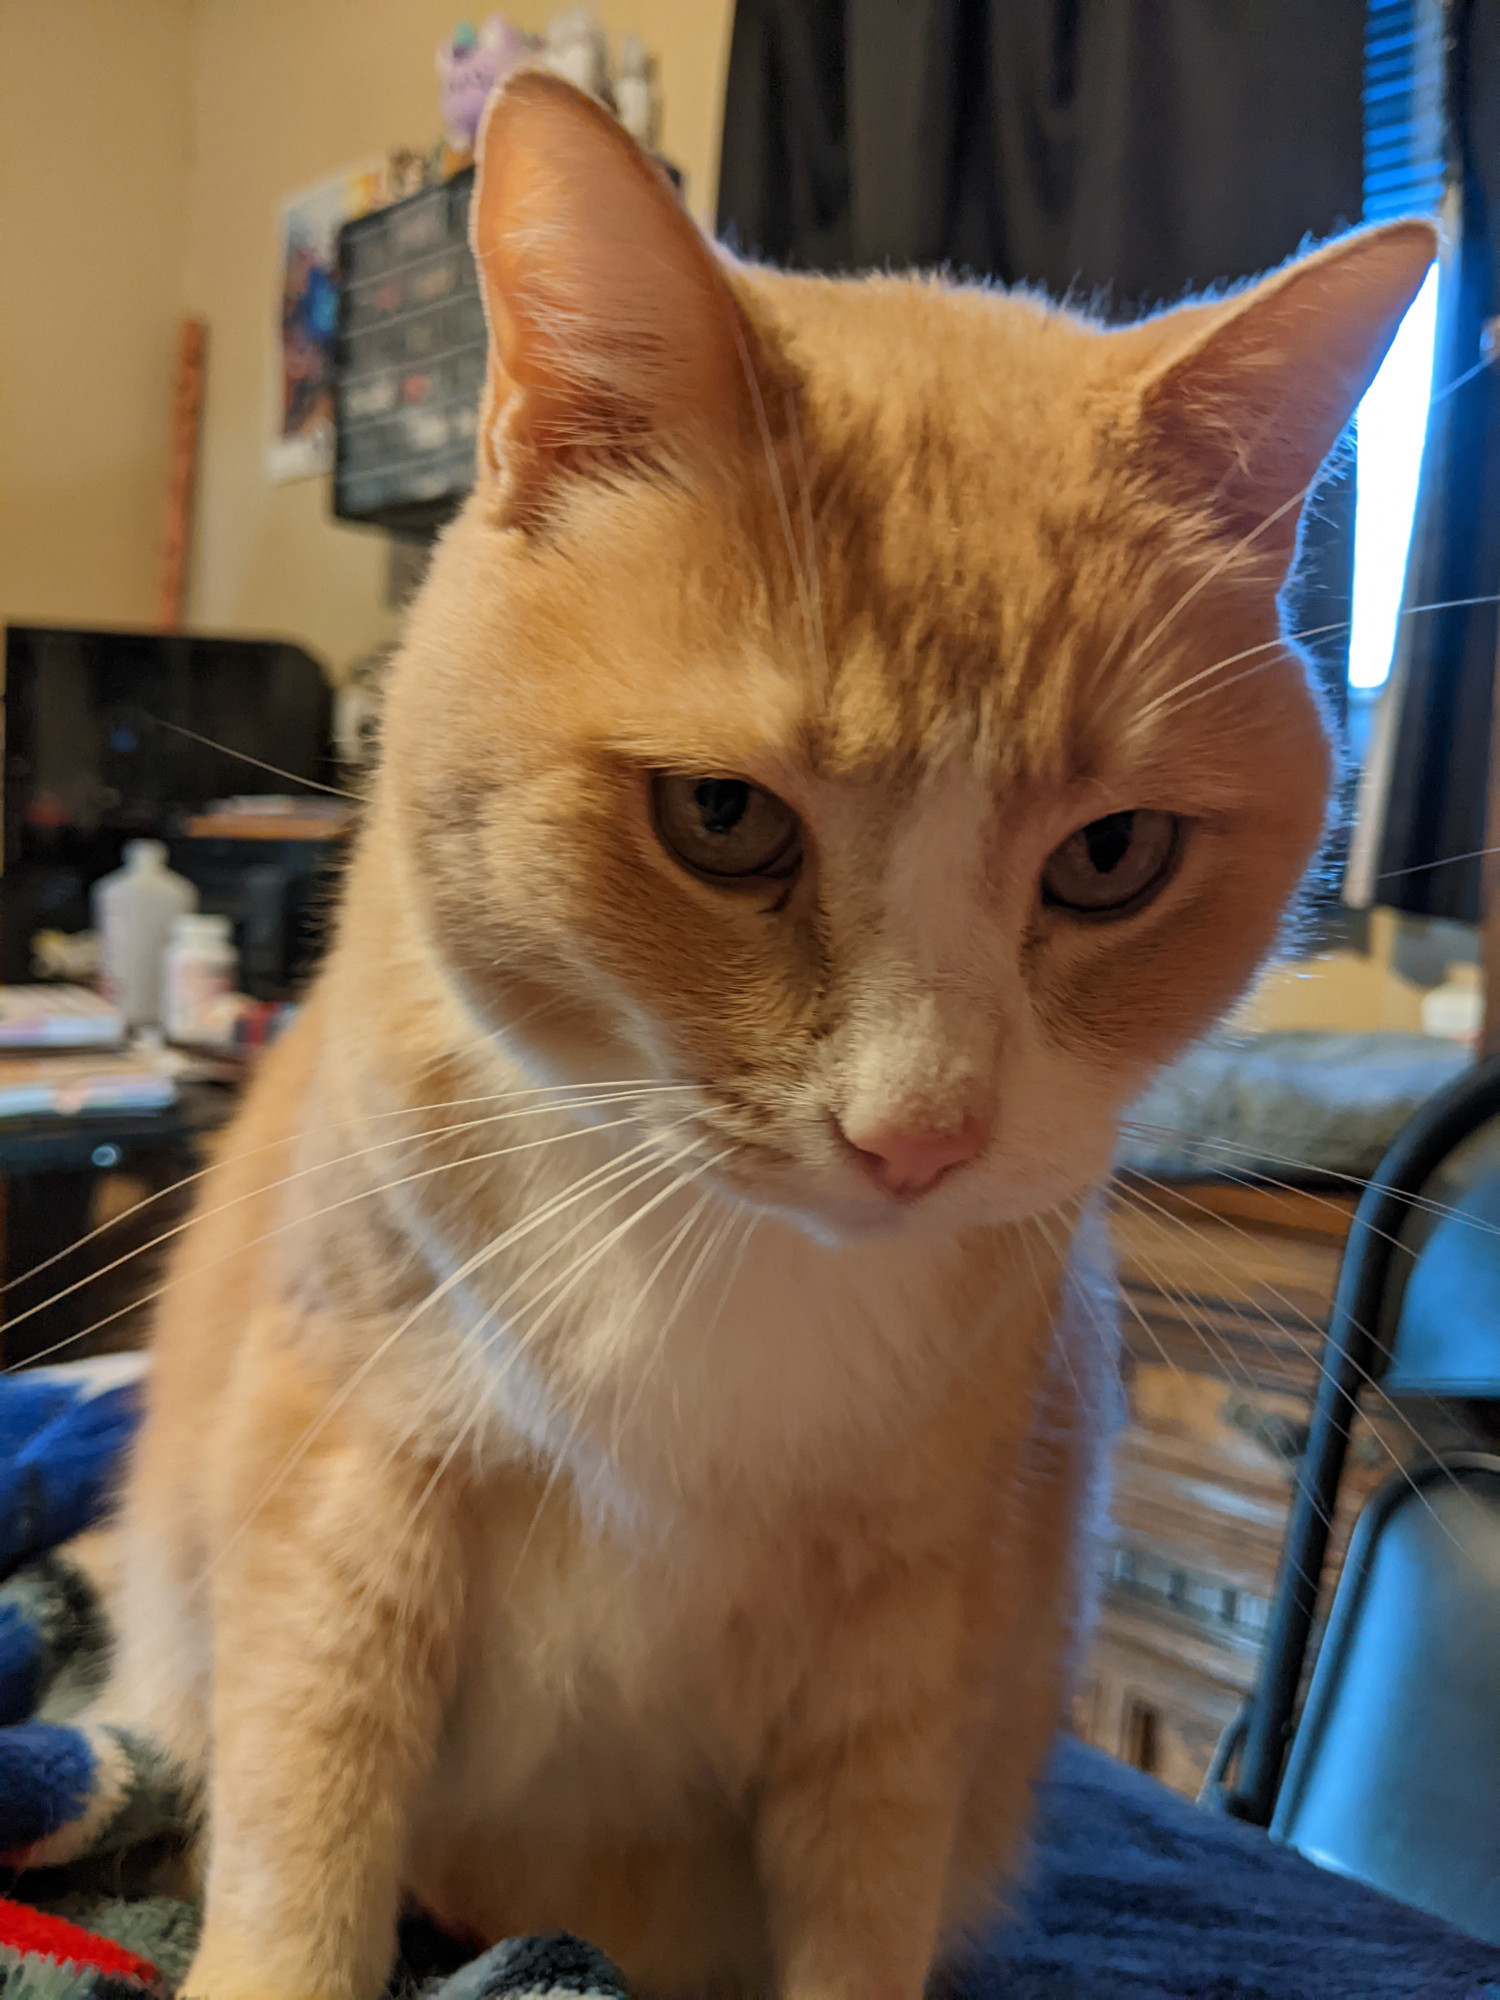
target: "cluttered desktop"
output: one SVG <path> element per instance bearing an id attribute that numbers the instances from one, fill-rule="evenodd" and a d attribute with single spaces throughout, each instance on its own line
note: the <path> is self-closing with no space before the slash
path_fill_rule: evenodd
<path id="1" fill-rule="evenodd" d="M 129 1343 L 141 1271 L 112 1287 L 88 1238 L 111 1220 L 110 1259 L 139 1260 L 172 1220 L 172 1186 L 193 1171 L 206 1137 L 226 1119 L 254 1056 L 285 1027 L 320 951 L 354 808 L 333 753 L 330 686 L 316 660 L 294 644 L 167 634 L 12 627 L 5 633 L 4 890 L 0 905 L 0 1170 L 4 1188 L 4 1361 L 9 1365 Z M 131 1208 L 149 1215 L 132 1230 Z"/>

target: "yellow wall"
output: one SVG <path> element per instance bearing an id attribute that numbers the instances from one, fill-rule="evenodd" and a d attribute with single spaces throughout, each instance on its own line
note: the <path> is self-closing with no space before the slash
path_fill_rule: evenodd
<path id="1" fill-rule="evenodd" d="M 0 623 L 27 620 L 136 623 L 154 618 L 165 495 L 172 379 L 188 199 L 193 61 L 192 0 L 0 0 Z"/>
<path id="2" fill-rule="evenodd" d="M 155 616 L 177 322 L 189 310 L 208 320 L 210 350 L 189 617 L 204 630 L 281 633 L 306 643 L 335 669 L 391 634 L 381 537 L 331 522 L 326 479 L 273 486 L 264 470 L 275 392 L 279 201 L 288 193 L 400 143 L 426 147 L 440 132 L 434 46 L 466 11 L 462 0 L 0 0 L 0 618 L 144 624 Z M 694 209 L 710 213 L 732 0 L 597 0 L 595 12 L 613 36 L 633 29 L 660 58 L 667 151 L 687 170 Z M 504 10 L 523 27 L 544 27 L 551 0 L 515 0 Z"/>
<path id="3" fill-rule="evenodd" d="M 184 294 L 189 308 L 209 320 L 211 344 L 192 602 L 193 622 L 218 631 L 279 631 L 308 643 L 334 670 L 391 635 L 394 620 L 384 603 L 384 544 L 375 533 L 332 523 L 325 480 L 273 486 L 263 470 L 274 393 L 278 202 L 285 194 L 400 143 L 426 147 L 440 132 L 433 50 L 465 10 L 458 0 L 198 0 L 194 104 L 194 164 Z M 633 29 L 659 57 L 665 108 L 664 148 L 688 171 L 693 206 L 704 215 L 713 199 L 731 0 L 596 0 L 595 13 L 612 35 Z M 513 0 L 503 11 L 521 27 L 540 28 L 555 8 L 545 0 Z"/>

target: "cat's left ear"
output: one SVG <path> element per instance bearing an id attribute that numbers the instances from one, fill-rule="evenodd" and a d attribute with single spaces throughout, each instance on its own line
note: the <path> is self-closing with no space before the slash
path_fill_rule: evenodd
<path id="1" fill-rule="evenodd" d="M 1226 533 L 1283 570 L 1295 548 L 1302 500 L 1364 394 L 1437 253 L 1437 230 L 1427 221 L 1413 219 L 1356 232 L 1302 258 L 1231 299 L 1182 309 L 1129 332 L 1156 339 L 1158 359 L 1144 381 L 1141 416 L 1146 453 L 1177 488 L 1201 497 Z"/>
<path id="2" fill-rule="evenodd" d="M 720 453 L 742 423 L 751 332 L 713 251 L 657 169 L 605 109 L 558 77 L 532 70 L 515 75 L 490 101 L 480 135 L 471 227 L 490 327 L 489 375 L 482 421 L 481 472 L 497 481 L 506 517 L 524 523 L 541 515 L 556 484 L 570 476 Z"/>

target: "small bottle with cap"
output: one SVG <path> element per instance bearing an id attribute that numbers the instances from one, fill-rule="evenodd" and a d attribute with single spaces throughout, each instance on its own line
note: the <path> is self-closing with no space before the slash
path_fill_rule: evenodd
<path id="1" fill-rule="evenodd" d="M 192 1043 L 214 1040 L 221 1036 L 224 1004 L 235 992 L 238 964 L 229 918 L 210 914 L 183 914 L 175 920 L 163 967 L 164 1025 L 169 1040 Z"/>
<path id="2" fill-rule="evenodd" d="M 106 997 L 118 1008 L 128 1028 L 153 1026 L 161 1020 L 161 988 L 163 957 L 176 919 L 196 909 L 198 897 L 193 885 L 166 867 L 167 847 L 157 840 L 128 841 L 124 850 L 124 867 L 96 882 L 92 894 L 94 925 L 100 941 L 100 981 Z"/>

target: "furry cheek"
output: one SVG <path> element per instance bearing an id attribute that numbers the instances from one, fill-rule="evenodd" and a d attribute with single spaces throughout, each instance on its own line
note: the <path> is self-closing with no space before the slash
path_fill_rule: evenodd
<path id="1" fill-rule="evenodd" d="M 433 943 L 445 966 L 492 1025 L 521 1028 L 532 1013 L 553 1051 L 574 1042 L 581 1066 L 600 1042 L 636 1049 L 636 1061 L 662 1061 L 676 1078 L 723 1086 L 766 1075 L 785 1084 L 809 1035 L 822 982 L 822 948 L 815 912 L 807 903 L 773 916 L 751 900 L 691 883 L 650 854 L 631 784 L 618 772 L 570 762 L 479 799 L 447 802 L 422 816 L 419 849 Z"/>

